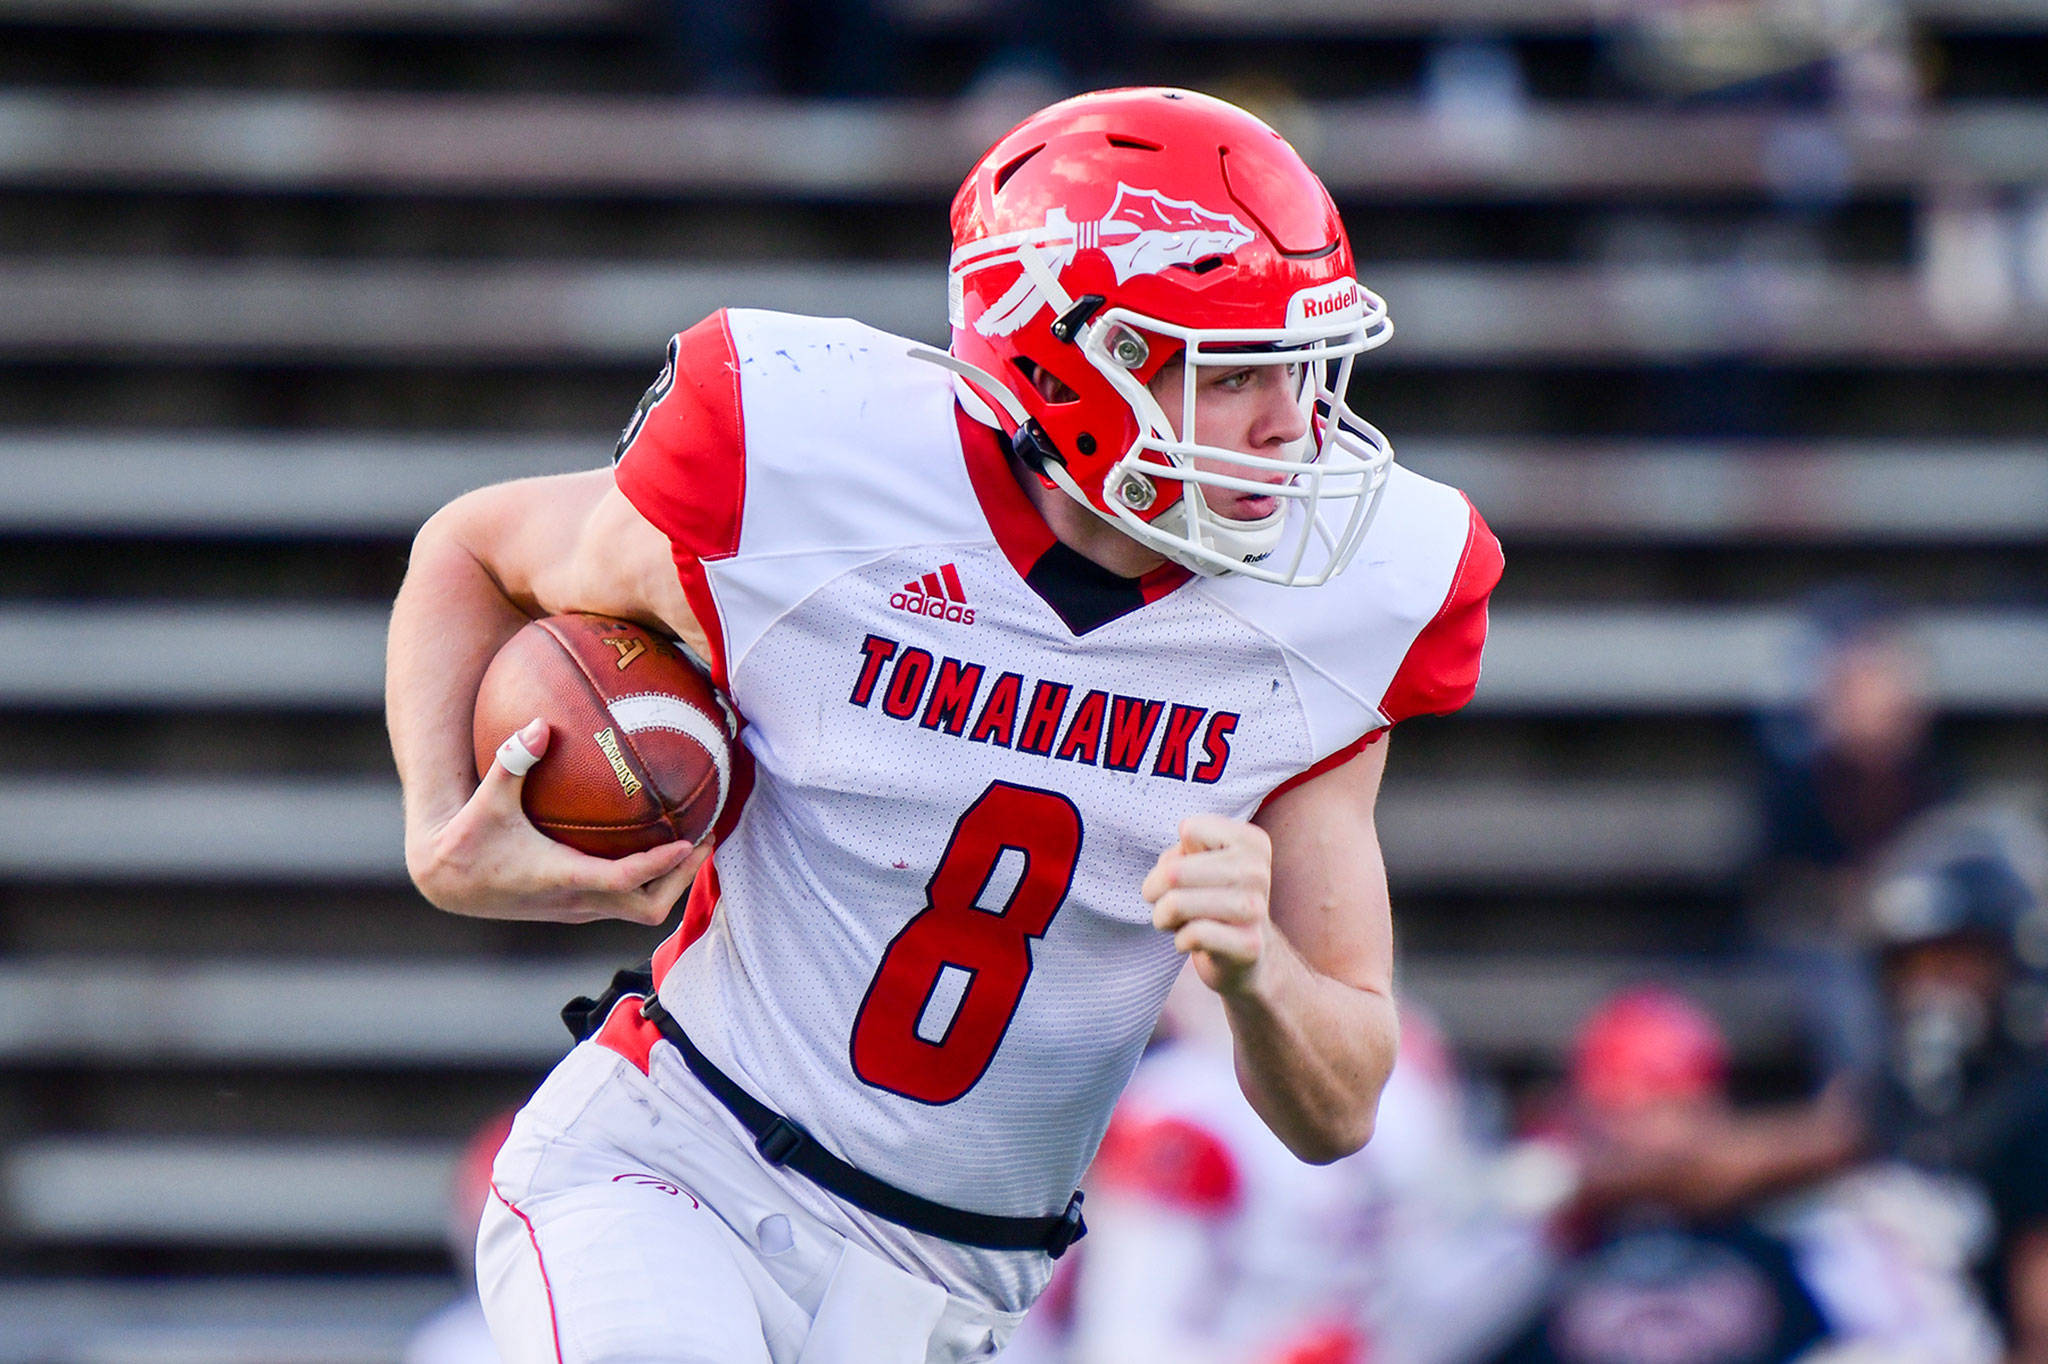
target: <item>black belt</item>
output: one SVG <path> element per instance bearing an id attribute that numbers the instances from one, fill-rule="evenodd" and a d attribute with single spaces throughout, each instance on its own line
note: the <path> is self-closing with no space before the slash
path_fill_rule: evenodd
<path id="1" fill-rule="evenodd" d="M 1081 1212 L 1083 1194 L 1076 1190 L 1062 1215 L 1034 1217 L 999 1216 L 963 1210 L 933 1202 L 874 1177 L 830 1153 L 801 1126 L 760 1102 L 706 1058 L 651 991 L 641 1003 L 641 1012 L 681 1054 L 691 1073 L 749 1130 L 761 1155 L 772 1165 L 788 1167 L 851 1204 L 901 1226 L 963 1244 L 998 1250 L 1042 1250 L 1056 1259 L 1087 1231 Z"/>

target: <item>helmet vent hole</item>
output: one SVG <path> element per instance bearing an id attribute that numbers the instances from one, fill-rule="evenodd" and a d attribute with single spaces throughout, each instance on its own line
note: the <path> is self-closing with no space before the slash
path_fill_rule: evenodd
<path id="1" fill-rule="evenodd" d="M 1045 148 L 1042 143 L 1023 152 L 1000 168 L 995 177 L 993 188 L 999 194 L 1011 178 L 1030 160 Z"/>
<path id="2" fill-rule="evenodd" d="M 1093 455 L 1097 449 L 1097 443 L 1092 434 L 1084 432 L 1078 435 L 1076 439 L 1076 447 L 1080 454 L 1086 456 Z"/>
<path id="3" fill-rule="evenodd" d="M 1079 394 L 1064 382 L 1030 359 L 1020 356 L 1013 358 L 1013 363 L 1019 372 L 1038 392 L 1044 401 L 1053 405 L 1065 405 L 1079 401 Z"/>
<path id="4" fill-rule="evenodd" d="M 1222 266 L 1225 262 L 1225 257 L 1218 255 L 1214 255 L 1189 264 L 1181 264 L 1176 268 L 1181 268 L 1197 275 L 1204 275 Z"/>
<path id="5" fill-rule="evenodd" d="M 1117 148 L 1154 152 L 1163 151 L 1163 145 L 1133 137 L 1113 135 L 1105 135 L 1110 145 Z"/>

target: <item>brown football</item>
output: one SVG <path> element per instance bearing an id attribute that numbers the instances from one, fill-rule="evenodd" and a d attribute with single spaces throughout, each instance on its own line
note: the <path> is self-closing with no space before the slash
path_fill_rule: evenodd
<path id="1" fill-rule="evenodd" d="M 592 614 L 563 614 L 530 622 L 503 646 L 482 678 L 474 714 L 473 738 L 478 775 L 485 773 L 503 742 L 537 715 L 552 727 L 549 747 L 524 780 L 523 805 L 533 824 L 553 838 L 592 855 L 615 858 L 678 839 L 696 841 L 714 828 L 732 789 L 736 725 L 731 712 L 709 681 L 678 645 L 635 623 Z"/>

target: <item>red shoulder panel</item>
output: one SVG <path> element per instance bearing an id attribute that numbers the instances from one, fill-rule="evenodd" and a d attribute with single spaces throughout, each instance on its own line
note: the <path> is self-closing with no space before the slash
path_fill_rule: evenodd
<path id="1" fill-rule="evenodd" d="M 1379 706 L 1391 724 L 1414 715 L 1449 713 L 1467 704 L 1476 690 L 1488 621 L 1486 602 L 1503 571 L 1504 559 L 1500 544 L 1474 508 L 1470 512 L 1466 544 L 1441 608 L 1413 642 Z"/>
<path id="2" fill-rule="evenodd" d="M 668 366 L 644 399 L 622 438 L 614 472 L 618 488 L 648 521 L 669 536 L 682 587 L 711 642 L 713 679 L 722 689 L 728 685 L 724 638 L 702 564 L 731 556 L 738 548 L 745 491 L 745 442 L 738 361 L 723 309 L 671 340 Z"/>
<path id="3" fill-rule="evenodd" d="M 1190 1121 L 1172 1116 L 1149 1118 L 1120 1110 L 1113 1117 L 1096 1158 L 1094 1172 L 1106 1188 L 1146 1198 L 1197 1214 L 1219 1216 L 1235 1211 L 1241 1199 L 1241 1177 L 1235 1157 L 1221 1138 Z"/>

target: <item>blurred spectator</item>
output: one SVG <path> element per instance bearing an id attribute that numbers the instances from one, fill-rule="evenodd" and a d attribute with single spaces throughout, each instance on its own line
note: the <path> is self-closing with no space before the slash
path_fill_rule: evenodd
<path id="1" fill-rule="evenodd" d="M 1430 48 L 1423 72 L 1420 103 L 1437 127 L 1439 135 L 1468 155 L 1486 151 L 1505 158 L 1516 154 L 1525 136 L 1530 109 L 1525 75 L 1513 45 L 1496 36 L 1465 35 L 1438 42 Z"/>
<path id="2" fill-rule="evenodd" d="M 736 97 L 784 94 L 835 97 L 877 97 L 898 93 L 898 36 L 890 0 L 834 0 L 821 4 L 804 4 L 791 0 L 657 0 L 657 34 L 677 90 Z"/>
<path id="3" fill-rule="evenodd" d="M 1645 988 L 1619 994 L 1588 1018 L 1577 1045 L 1571 1079 L 1572 1107 L 1564 1135 L 1584 1170 L 1581 1197 L 1564 1233 L 1577 1249 L 1548 1303 L 1497 1364 L 1764 1364 L 1831 1358 L 1938 1364 L 1994 1364 L 1996 1335 L 1961 1273 L 1962 1257 L 1953 1239 L 1929 1233 L 1926 1208 L 1946 1206 L 1911 1172 L 1849 1180 L 1771 1206 L 1743 1200 L 1705 1207 L 1704 1189 L 1664 1177 L 1695 1153 L 1712 1152 L 1722 1139 L 1748 1140 L 1771 1130 L 1759 1120 L 1746 1133 L 1727 1102 L 1728 1048 L 1717 1024 L 1689 1000 L 1667 990 Z"/>
<path id="4" fill-rule="evenodd" d="M 1910 108 L 1920 91 L 1909 26 L 1900 0 L 1632 0 L 1615 35 L 1610 59 L 1617 75 L 1631 87 L 1666 99 L 1763 102 L 1793 108 L 1838 105 L 1863 114 L 1888 114 Z"/>
<path id="5" fill-rule="evenodd" d="M 1067 1364 L 1170 1360 L 1185 1364 L 1443 1364 L 1475 1357 L 1519 1311 L 1540 1265 L 1534 1222 L 1505 1212 L 1496 1197 L 1501 1172 L 1464 1133 L 1460 1080 L 1441 1040 L 1424 1019 L 1405 1011 L 1398 1065 L 1382 1099 L 1375 1134 L 1365 1150 L 1327 1166 L 1304 1165 L 1272 1136 L 1239 1091 L 1220 1008 L 1209 991 L 1178 991 L 1169 1009 L 1171 1036 L 1147 1055 L 1114 1118 L 1089 1183 L 1091 1235 L 1083 1244 Z"/>
<path id="6" fill-rule="evenodd" d="M 470 1137 L 457 1161 L 451 1180 L 447 1243 L 463 1288 L 456 1298 L 418 1327 L 406 1347 L 402 1364 L 499 1364 L 499 1355 L 491 1339 L 475 1286 L 475 1252 L 479 1223 L 489 1192 L 493 1163 L 511 1128 L 513 1113 L 509 1110 L 493 1115 Z"/>
<path id="7" fill-rule="evenodd" d="M 1962 337 L 1982 336 L 2002 330 L 2040 281 L 2032 272 L 2040 263 L 2028 260 L 2028 220 L 2025 208 L 2013 213 L 1991 192 L 1975 186 L 1949 185 L 1930 191 L 1917 207 L 1914 260 L 1917 282 L 1931 318 L 1949 334 Z"/>
<path id="8" fill-rule="evenodd" d="M 1908 822 L 1944 798 L 1950 784 L 1932 745 L 1925 659 L 1894 607 L 1871 592 L 1844 586 L 1819 595 L 1809 606 L 1803 665 L 1806 698 L 1795 712 L 1767 717 L 1760 730 L 1763 761 L 1762 843 L 1752 899 L 1752 935 L 1760 950 L 1799 977 L 1822 1070 L 1831 1075 L 1866 1069 L 1873 1063 L 1879 1025 L 1874 990 L 1858 946 L 1871 871 Z"/>
<path id="9" fill-rule="evenodd" d="M 1938 772 L 1929 743 L 1930 721 L 1925 660 L 1892 604 L 1860 588 L 1844 587 L 1819 595 L 1808 606 L 1804 703 L 1797 713 L 1768 721 L 1764 736 L 1769 775 L 1765 808 L 1765 854 L 1778 872 L 1804 871 L 1832 881 L 1825 896 L 1839 914 L 1860 901 L 1862 885 L 1872 863 L 1910 819 L 1939 802 L 1948 783 Z"/>

